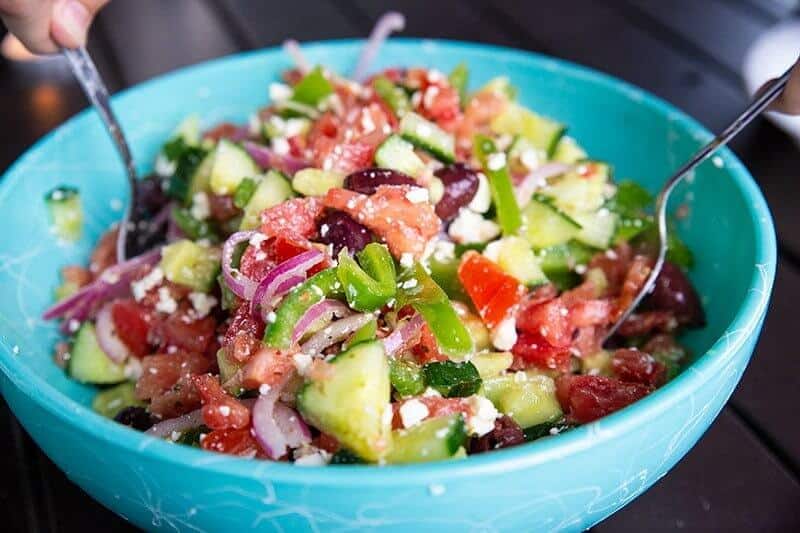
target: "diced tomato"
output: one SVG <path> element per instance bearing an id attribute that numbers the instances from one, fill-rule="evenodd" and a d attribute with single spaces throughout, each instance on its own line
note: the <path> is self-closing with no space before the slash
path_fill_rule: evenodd
<path id="1" fill-rule="evenodd" d="M 333 144 L 329 144 L 324 148 L 318 145 L 314 155 L 315 166 L 328 170 L 344 174 L 348 174 L 367 167 L 371 164 L 378 142 L 370 143 L 359 141 L 354 142 L 345 142 Z"/>
<path id="2" fill-rule="evenodd" d="M 216 320 L 211 316 L 197 318 L 188 312 L 178 312 L 168 316 L 162 321 L 157 323 L 154 328 L 154 335 L 162 349 L 166 351 L 175 348 L 184 351 L 201 354 L 209 353 L 215 340 Z"/>
<path id="3" fill-rule="evenodd" d="M 622 323 L 618 330 L 618 334 L 624 337 L 634 337 L 649 334 L 655 331 L 666 333 L 673 331 L 677 328 L 678 323 L 672 312 L 666 311 L 643 311 L 630 315 L 626 321 Z"/>
<path id="4" fill-rule="evenodd" d="M 288 200 L 265 210 L 261 214 L 261 232 L 268 237 L 278 236 L 278 235 L 298 237 L 302 239 L 309 239 L 317 233 L 317 222 L 323 213 L 324 207 L 318 198 L 312 197 L 305 197 Z"/>
<path id="5" fill-rule="evenodd" d="M 312 248 L 311 243 L 305 239 L 283 235 L 279 235 L 263 241 L 258 247 L 250 245 L 242 255 L 239 268 L 244 275 L 257 282 L 262 280 L 270 270 L 279 264 Z M 327 259 L 309 269 L 309 276 L 314 274 L 329 266 Z"/>
<path id="6" fill-rule="evenodd" d="M 611 323 L 613 307 L 609 300 L 601 299 L 591 299 L 577 302 L 569 306 L 569 317 L 571 324 L 575 327 L 580 327 L 606 325 Z"/>
<path id="7" fill-rule="evenodd" d="M 322 200 L 325 206 L 348 213 L 352 218 L 378 235 L 387 245 L 392 254 L 399 258 L 404 253 L 412 253 L 416 258 L 422 255 L 429 240 L 439 232 L 441 222 L 431 205 L 427 202 L 413 203 L 406 197 L 411 187 L 405 186 L 378 186 L 375 193 L 369 196 L 344 189 L 332 188 Z"/>
<path id="8" fill-rule="evenodd" d="M 504 272 L 496 263 L 476 252 L 472 251 L 465 253 L 458 269 L 458 277 L 482 319 L 490 327 L 494 327 L 511 314 L 522 299 L 525 293 L 525 288 L 512 276 Z"/>
<path id="9" fill-rule="evenodd" d="M 608 283 L 608 293 L 617 295 L 628 271 L 633 254 L 631 247 L 627 243 L 623 243 L 609 251 L 597 253 L 591 260 L 588 266 L 591 268 L 600 268 L 603 272 Z"/>
<path id="10" fill-rule="evenodd" d="M 190 412 L 200 407 L 200 399 L 190 376 L 182 376 L 174 385 L 165 391 L 153 397 L 150 401 L 149 409 L 151 413 L 165 419 L 174 418 Z"/>
<path id="11" fill-rule="evenodd" d="M 604 336 L 607 331 L 605 327 L 593 326 L 585 326 L 576 329 L 572 345 L 572 352 L 581 356 L 589 356 L 596 353 L 602 349 L 602 344 L 604 340 Z"/>
<path id="12" fill-rule="evenodd" d="M 427 324 L 424 324 L 421 330 L 419 342 L 412 347 L 411 351 L 418 363 L 423 364 L 434 361 L 443 361 L 448 360 L 448 357 L 440 352 L 437 341 Z"/>
<path id="13" fill-rule="evenodd" d="M 151 318 L 147 310 L 132 299 L 114 301 L 111 308 L 111 316 L 116 334 L 134 355 L 141 357 L 150 353 L 149 338 Z"/>
<path id="14" fill-rule="evenodd" d="M 211 431 L 202 440 L 201 447 L 205 450 L 240 456 L 255 456 L 260 452 L 260 448 L 257 442 L 251 433 L 251 428 L 243 428 L 241 429 L 223 429 Z"/>
<path id="15" fill-rule="evenodd" d="M 294 157 L 301 158 L 305 157 L 305 151 L 307 147 L 306 137 L 299 135 L 295 135 L 293 136 L 287 137 L 287 142 L 289 146 L 289 153 Z"/>
<path id="16" fill-rule="evenodd" d="M 472 404 L 468 398 L 445 398 L 438 396 L 421 396 L 414 398 L 424 404 L 428 410 L 428 415 L 426 419 L 460 413 L 466 418 L 474 414 Z M 393 413 L 392 428 L 397 429 L 403 427 L 401 418 L 399 412 L 400 407 L 408 400 L 392 403 Z"/>
<path id="17" fill-rule="evenodd" d="M 202 403 L 202 415 L 204 423 L 212 429 L 241 429 L 247 427 L 250 422 L 250 410 L 240 402 L 226 393 L 221 387 L 217 378 L 209 374 L 194 376 L 194 383 Z"/>
<path id="18" fill-rule="evenodd" d="M 249 309 L 249 305 L 242 305 L 236 310 L 226 331 L 223 338 L 222 346 L 230 360 L 240 363 L 246 362 L 261 346 L 261 339 L 264 333 L 265 325 L 260 319 L 252 317 Z"/>
<path id="19" fill-rule="evenodd" d="M 627 383 L 614 378 L 599 376 L 565 374 L 556 379 L 556 393 L 563 410 L 567 415 L 568 420 L 579 423 L 587 423 L 614 412 L 636 401 L 653 391 L 653 387 L 636 383 Z"/>
<path id="20" fill-rule="evenodd" d="M 163 354 L 149 355 L 142 358 L 142 374 L 136 384 L 136 396 L 140 399 L 150 399 L 167 390 L 177 383 L 182 376 L 189 376 L 207 372 L 211 366 L 210 360 L 198 354 L 178 352 L 171 354 Z"/>
<path id="21" fill-rule="evenodd" d="M 228 139 L 236 141 L 239 141 L 247 137 L 247 130 L 244 128 L 228 122 L 223 122 L 204 132 L 203 138 L 215 141 L 219 141 L 221 139 Z"/>
<path id="22" fill-rule="evenodd" d="M 277 386 L 283 384 L 290 376 L 294 371 L 295 367 L 292 355 L 291 353 L 276 350 L 269 348 L 262 348 L 256 352 L 243 368 L 243 385 L 247 388 L 257 388 L 263 384 L 271 386 Z"/>
<path id="23" fill-rule="evenodd" d="M 534 366 L 539 368 L 556 370 L 564 372 L 570 369 L 571 354 L 570 347 L 558 347 L 551 344 L 538 332 L 519 331 L 517 341 L 511 350 L 515 357 L 514 369 L 522 369 Z"/>
<path id="24" fill-rule="evenodd" d="M 621 349 L 615 351 L 612 360 L 612 367 L 616 376 L 623 381 L 639 383 L 652 386 L 660 386 L 665 382 L 666 376 L 666 366 L 647 353 L 639 350 Z"/>
<path id="25" fill-rule="evenodd" d="M 617 317 L 628 308 L 638 293 L 644 285 L 651 271 L 652 260 L 644 256 L 638 255 L 632 259 L 629 267 L 622 284 L 616 306 Z"/>
<path id="26" fill-rule="evenodd" d="M 560 298 L 536 305 L 527 305 L 522 307 L 517 314 L 517 329 L 531 333 L 537 333 L 552 346 L 559 347 L 568 347 L 571 343 L 574 326 L 569 316 L 569 310 Z"/>

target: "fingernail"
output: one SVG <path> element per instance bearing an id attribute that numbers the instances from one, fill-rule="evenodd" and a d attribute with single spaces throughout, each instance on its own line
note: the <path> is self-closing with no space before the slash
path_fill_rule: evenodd
<path id="1" fill-rule="evenodd" d="M 84 45 L 86 40 L 86 35 L 90 21 L 90 14 L 86 7 L 80 2 L 76 0 L 62 0 L 56 6 L 55 17 L 63 30 L 74 40 L 77 45 Z"/>

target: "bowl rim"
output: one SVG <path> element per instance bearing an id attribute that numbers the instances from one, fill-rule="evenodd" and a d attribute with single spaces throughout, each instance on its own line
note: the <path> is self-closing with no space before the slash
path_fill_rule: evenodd
<path id="1" fill-rule="evenodd" d="M 271 481 L 328 486 L 427 484 L 483 474 L 495 474 L 528 468 L 545 462 L 564 458 L 611 439 L 653 419 L 657 413 L 682 401 L 728 363 L 762 321 L 775 277 L 777 247 L 773 221 L 762 192 L 744 165 L 727 147 L 718 152 L 731 178 L 745 198 L 750 200 L 748 211 L 754 230 L 755 257 L 749 288 L 733 319 L 711 348 L 665 386 L 625 409 L 569 431 L 555 439 L 542 439 L 511 448 L 471 457 L 465 461 L 446 461 L 415 465 L 375 466 L 343 465 L 333 468 L 302 468 L 286 463 L 262 461 L 253 469 L 253 461 L 175 445 L 124 427 L 106 419 L 62 393 L 12 356 L 7 346 L 0 350 L 0 367 L 12 384 L 41 408 L 98 440 L 152 460 L 172 463 L 181 466 L 207 469 L 215 473 L 245 479 L 269 477 Z M 712 134 L 684 112 L 647 91 L 610 75 L 575 63 L 534 52 L 503 46 L 444 39 L 412 38 L 392 38 L 384 46 L 391 48 L 439 46 L 455 53 L 462 51 L 475 55 L 503 56 L 503 61 L 527 68 L 531 66 L 564 72 L 634 97 L 638 104 L 670 117 L 675 126 L 703 141 L 710 139 Z M 135 92 L 152 85 L 169 84 L 173 79 L 236 62 L 246 63 L 262 56 L 270 60 L 282 52 L 279 46 L 228 55 L 174 70 L 128 88 L 112 97 L 118 106 Z M 70 128 L 76 128 L 92 110 L 86 108 L 40 139 L 9 167 L 0 183 L 0 201 L 9 195 L 20 176 L 15 169 L 54 136 Z M 337 39 L 303 43 L 304 50 L 337 49 L 348 51 L 363 44 L 364 39 Z"/>

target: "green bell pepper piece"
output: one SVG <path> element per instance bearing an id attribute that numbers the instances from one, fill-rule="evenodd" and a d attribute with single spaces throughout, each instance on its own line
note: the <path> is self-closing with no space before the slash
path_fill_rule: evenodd
<path id="1" fill-rule="evenodd" d="M 254 194 L 258 184 L 252 178 L 244 178 L 239 184 L 236 189 L 233 196 L 233 204 L 240 209 L 244 209 L 247 205 Z"/>
<path id="2" fill-rule="evenodd" d="M 373 83 L 373 87 L 378 96 L 392 109 L 397 116 L 401 116 L 411 109 L 408 96 L 404 90 L 396 85 L 384 76 L 378 76 Z"/>
<path id="3" fill-rule="evenodd" d="M 331 296 L 336 296 L 340 294 L 340 284 L 334 268 L 329 268 L 316 274 L 289 292 L 275 312 L 276 316 L 275 321 L 269 324 L 265 331 L 264 340 L 265 345 L 278 349 L 290 349 L 293 343 L 292 337 L 295 325 L 308 310 L 312 306 Z"/>
<path id="4" fill-rule="evenodd" d="M 389 362 L 390 366 L 390 381 L 395 390 L 403 397 L 415 396 L 421 394 L 425 389 L 425 382 L 423 377 L 421 368 L 415 362 L 392 358 Z"/>
<path id="5" fill-rule="evenodd" d="M 349 347 L 358 343 L 375 339 L 377 331 L 377 318 L 373 317 L 369 322 L 353 333 L 348 342 Z"/>
<path id="6" fill-rule="evenodd" d="M 342 285 L 349 306 L 354 309 L 366 312 L 372 312 L 384 306 L 396 293 L 396 274 L 394 261 L 386 246 L 376 243 L 370 243 L 362 251 L 357 254 L 358 262 L 354 259 L 344 249 L 339 255 L 336 271 L 337 276 Z"/>
<path id="7" fill-rule="evenodd" d="M 498 220 L 504 235 L 515 235 L 522 224 L 522 217 L 514 193 L 505 154 L 498 151 L 494 142 L 489 138 L 483 135 L 477 135 L 474 143 L 476 155 L 487 175 L 493 200 L 495 205 Z"/>
<path id="8" fill-rule="evenodd" d="M 416 262 L 413 266 L 402 273 L 398 281 L 397 310 L 409 304 L 423 317 L 434 336 L 441 351 L 448 356 L 457 357 L 462 357 L 470 353 L 474 350 L 473 342 L 468 330 L 462 322 L 442 288 L 438 286 L 420 263 Z"/>
<path id="9" fill-rule="evenodd" d="M 450 73 L 448 77 L 450 84 L 458 91 L 462 108 L 466 105 L 467 95 L 467 88 L 469 77 L 469 70 L 466 64 L 462 62 L 457 65 Z"/>
<path id="10" fill-rule="evenodd" d="M 219 242 L 220 239 L 214 226 L 205 220 L 199 220 L 193 217 L 188 209 L 180 207 L 173 207 L 171 215 L 176 224 L 187 237 L 192 240 L 207 239 L 213 243 Z"/>
<path id="11" fill-rule="evenodd" d="M 320 66 L 317 66 L 306 75 L 294 88 L 291 100 L 310 106 L 315 107 L 325 98 L 333 92 L 333 87 L 330 82 L 326 79 Z"/>

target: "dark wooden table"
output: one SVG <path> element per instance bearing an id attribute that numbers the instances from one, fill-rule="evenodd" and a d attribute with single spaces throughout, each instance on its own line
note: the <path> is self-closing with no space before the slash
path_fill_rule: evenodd
<path id="1" fill-rule="evenodd" d="M 89 45 L 114 92 L 175 68 L 238 51 L 276 45 L 289 37 L 301 40 L 365 36 L 379 14 L 391 7 L 408 16 L 408 35 L 488 42 L 541 52 L 582 63 L 638 84 L 685 110 L 716 131 L 736 114 L 746 101 L 738 71 L 745 49 L 760 33 L 787 15 L 791 0 L 561 0 L 554 2 L 472 0 L 399 1 L 341 0 L 270 2 L 263 0 L 115 0 L 100 16 Z M 800 531 L 800 420 L 797 409 L 800 387 L 800 358 L 793 344 L 798 327 L 796 306 L 800 298 L 800 210 L 795 208 L 800 151 L 788 138 L 764 120 L 756 124 L 732 146 L 759 180 L 771 206 L 779 232 L 780 261 L 773 302 L 754 359 L 727 407 L 696 447 L 660 482 L 620 512 L 594 528 L 598 531 Z M 0 529 L 8 531 L 126 531 L 132 527 L 96 503 L 71 482 L 41 453 L 3 403 L 0 407 L 0 427 L 9 432 L 11 445 L 0 456 L 0 501 L 5 510 Z M 36 139 L 87 105 L 65 67 L 52 60 L 44 65 L 0 62 L 0 169 L 4 169 Z"/>

